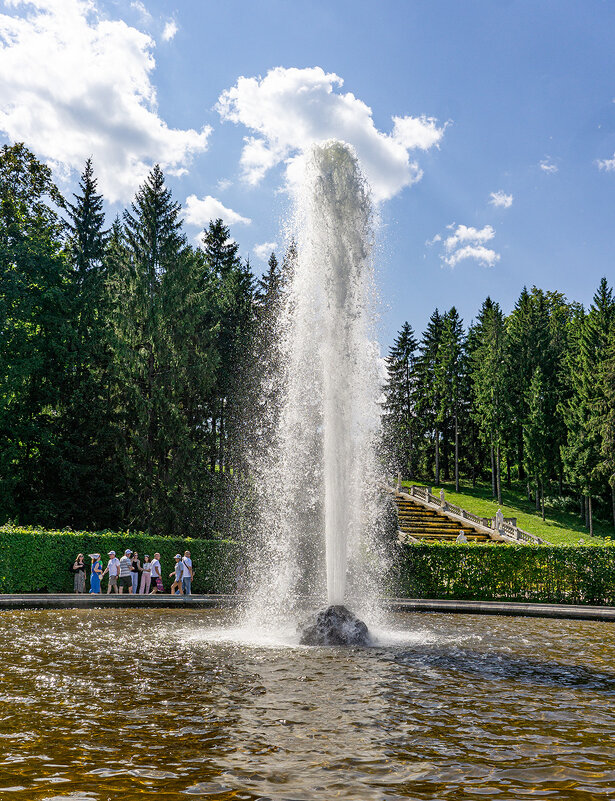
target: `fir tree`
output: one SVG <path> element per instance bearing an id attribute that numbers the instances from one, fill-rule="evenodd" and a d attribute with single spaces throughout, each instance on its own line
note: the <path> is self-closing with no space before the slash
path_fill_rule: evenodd
<path id="1" fill-rule="evenodd" d="M 523 431 L 525 454 L 528 472 L 534 476 L 539 494 L 543 521 L 545 518 L 544 491 L 544 482 L 548 474 L 550 453 L 552 453 L 550 446 L 549 427 L 550 422 L 547 393 L 541 368 L 539 366 L 535 369 L 528 392 L 528 412 Z"/>
<path id="2" fill-rule="evenodd" d="M 567 443 L 562 448 L 563 459 L 569 479 L 579 486 L 586 498 L 588 523 L 590 531 L 593 535 L 593 516 L 592 499 L 606 483 L 600 452 L 602 427 L 600 411 L 606 409 L 604 384 L 599 378 L 604 375 L 602 368 L 609 351 L 610 338 L 615 319 L 615 300 L 605 278 L 603 278 L 594 296 L 592 305 L 586 315 L 577 315 L 575 322 L 575 344 L 567 361 L 568 369 L 567 376 L 573 391 L 564 407 L 563 412 L 568 432 Z"/>
<path id="3" fill-rule="evenodd" d="M 388 451 L 393 457 L 395 470 L 399 470 L 409 478 L 413 477 L 415 468 L 414 461 L 414 437 L 416 424 L 414 410 L 415 388 L 415 367 L 417 343 L 412 327 L 407 321 L 402 327 L 386 359 L 387 379 L 384 389 L 385 398 L 384 409 L 384 424 L 385 440 Z"/>
<path id="4" fill-rule="evenodd" d="M 464 360 L 464 334 L 463 325 L 455 306 L 444 316 L 440 343 L 437 353 L 435 368 L 435 380 L 437 391 L 438 405 L 436 413 L 436 420 L 440 427 L 444 431 L 452 427 L 454 435 L 454 470 L 456 491 L 459 492 L 459 417 L 461 405 L 461 394 L 463 386 Z"/>
<path id="5" fill-rule="evenodd" d="M 507 422 L 506 411 L 506 363 L 505 358 L 506 336 L 504 318 L 500 306 L 488 297 L 483 305 L 473 328 L 472 337 L 473 349 L 470 358 L 474 400 L 473 413 L 484 440 L 490 446 L 491 456 L 492 488 L 494 497 L 501 503 L 500 451 Z"/>
<path id="6" fill-rule="evenodd" d="M 417 378 L 415 392 L 415 406 L 420 426 L 425 433 L 427 440 L 431 440 L 433 451 L 434 477 L 437 485 L 440 480 L 440 437 L 441 433 L 437 419 L 439 404 L 438 386 L 435 379 L 435 371 L 442 332 L 443 320 L 437 308 L 431 316 L 419 346 L 419 354 L 416 364 L 416 372 Z M 426 461 L 430 462 L 429 455 Z"/>

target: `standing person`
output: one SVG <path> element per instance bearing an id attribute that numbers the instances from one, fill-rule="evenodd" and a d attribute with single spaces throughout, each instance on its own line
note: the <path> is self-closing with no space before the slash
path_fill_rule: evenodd
<path id="1" fill-rule="evenodd" d="M 137 594 L 139 585 L 139 578 L 142 571 L 141 563 L 138 557 L 138 552 L 134 551 L 132 555 L 131 577 L 132 585 L 132 594 Z"/>
<path id="2" fill-rule="evenodd" d="M 161 575 L 160 555 L 157 551 L 154 555 L 154 559 L 151 564 L 151 580 L 153 588 L 149 594 L 156 594 L 156 592 L 163 592 L 164 588 Z"/>
<path id="3" fill-rule="evenodd" d="M 175 569 L 169 574 L 169 578 L 175 576 L 175 580 L 170 588 L 171 595 L 174 595 L 177 590 L 181 596 L 183 593 L 183 588 L 182 581 L 184 574 L 184 564 L 182 560 L 181 554 L 175 554 Z"/>
<path id="4" fill-rule="evenodd" d="M 101 579 L 103 572 L 103 567 L 100 555 L 101 554 L 96 553 L 90 554 L 91 562 L 90 589 L 90 594 L 100 594 L 101 590 Z"/>
<path id="5" fill-rule="evenodd" d="M 150 590 L 152 561 L 151 563 L 149 555 L 145 554 L 144 559 L 142 566 L 142 570 L 140 587 L 139 594 L 148 594 Z"/>
<path id="6" fill-rule="evenodd" d="M 85 593 L 86 568 L 83 554 L 78 554 L 78 555 L 72 567 L 72 571 L 74 575 L 74 592 L 80 594 Z"/>
<path id="7" fill-rule="evenodd" d="M 183 591 L 185 595 L 191 595 L 191 584 L 194 574 L 190 551 L 186 550 L 182 560 L 184 565 L 184 573 L 182 581 L 183 587 Z"/>
<path id="8" fill-rule="evenodd" d="M 119 577 L 119 593 L 122 594 L 125 588 L 129 592 L 127 593 L 132 594 L 132 580 L 131 576 L 132 566 L 132 561 L 131 556 L 132 552 L 130 549 L 126 549 L 124 554 L 119 561 L 120 570 Z"/>
<path id="9" fill-rule="evenodd" d="M 112 590 L 116 593 L 118 593 L 118 580 L 120 568 L 120 562 L 117 558 L 114 550 L 108 552 L 109 560 L 106 568 L 101 577 L 102 578 L 107 573 L 109 573 L 109 578 L 108 583 L 107 594 L 110 594 Z"/>

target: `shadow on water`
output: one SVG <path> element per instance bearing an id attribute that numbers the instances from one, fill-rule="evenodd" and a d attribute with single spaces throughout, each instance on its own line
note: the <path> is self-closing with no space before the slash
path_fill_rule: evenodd
<path id="1" fill-rule="evenodd" d="M 515 656 L 500 652 L 479 652 L 466 649 L 453 648 L 449 649 L 419 647 L 411 651 L 395 654 L 394 661 L 405 666 L 457 672 L 463 675 L 477 677 L 484 681 L 510 681 L 556 688 L 593 691 L 615 696 L 615 672 L 597 670 L 581 665 L 567 664 Z"/>

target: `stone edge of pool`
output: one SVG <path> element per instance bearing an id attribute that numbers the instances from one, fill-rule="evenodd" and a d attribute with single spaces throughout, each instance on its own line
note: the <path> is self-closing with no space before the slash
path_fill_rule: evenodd
<path id="1" fill-rule="evenodd" d="M 237 606 L 242 600 L 242 596 L 230 595 L 193 595 L 186 597 L 163 595 L 146 596 L 118 595 L 95 595 L 51 594 L 12 594 L 0 595 L 0 610 L 23 609 L 78 609 L 115 607 L 120 608 L 220 608 Z M 384 605 L 391 611 L 406 612 L 472 614 L 605 621 L 615 622 L 615 607 L 604 607 L 576 605 L 478 601 L 391 598 L 384 601 Z"/>

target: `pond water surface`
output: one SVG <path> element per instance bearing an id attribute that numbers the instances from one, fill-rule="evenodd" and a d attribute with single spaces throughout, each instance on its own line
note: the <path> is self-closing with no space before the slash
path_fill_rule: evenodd
<path id="1" fill-rule="evenodd" d="M 615 649 L 613 624 L 455 615 L 400 614 L 392 617 L 389 630 L 377 633 L 379 644 L 369 649 L 315 649 L 287 646 L 233 629 L 228 611 L 125 610 L 0 612 L 0 800 L 5 801 L 139 799 L 148 794 L 160 799 L 272 799 L 284 801 L 346 799 L 594 799 L 615 797 Z"/>

